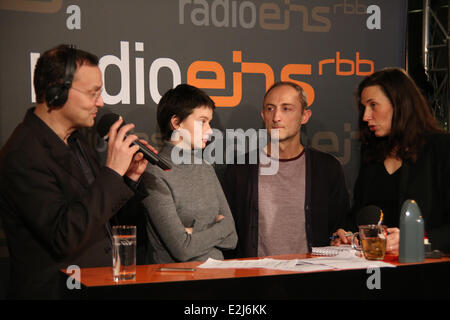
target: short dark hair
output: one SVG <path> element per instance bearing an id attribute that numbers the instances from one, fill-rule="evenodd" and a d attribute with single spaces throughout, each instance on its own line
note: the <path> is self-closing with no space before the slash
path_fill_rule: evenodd
<path id="1" fill-rule="evenodd" d="M 427 101 L 411 77 L 402 68 L 385 68 L 366 77 L 359 85 L 357 92 L 357 100 L 359 112 L 359 134 L 362 145 L 363 157 L 364 162 L 382 161 L 395 150 L 397 156 L 403 160 L 410 160 L 415 163 L 419 149 L 424 143 L 427 134 L 443 132 L 437 121 L 432 114 Z M 391 127 L 391 131 L 388 137 L 376 137 L 369 129 L 367 123 L 363 121 L 364 111 L 364 106 L 361 102 L 361 95 L 363 90 L 371 86 L 379 86 L 390 102 L 393 108 L 393 113 Z"/>
<path id="2" fill-rule="evenodd" d="M 180 84 L 175 88 L 168 90 L 159 101 L 157 109 L 157 120 L 162 137 L 165 140 L 170 140 L 173 130 L 170 122 L 173 116 L 176 116 L 181 121 L 187 118 L 193 111 L 196 107 L 207 107 L 214 111 L 215 107 L 215 103 L 205 92 L 198 88 L 187 84 Z"/>
<path id="3" fill-rule="evenodd" d="M 56 47 L 46 51 L 38 58 L 34 72 L 34 86 L 37 103 L 44 103 L 46 99 L 46 93 L 49 88 L 58 85 L 63 85 L 66 74 L 66 64 L 71 50 L 75 50 L 75 56 L 76 66 L 75 70 L 84 64 L 97 66 L 99 61 L 98 57 L 83 50 L 75 49 L 71 45 L 61 44 Z"/>
<path id="4" fill-rule="evenodd" d="M 302 107 L 302 111 L 306 110 L 307 106 L 307 97 L 305 92 L 301 86 L 293 82 L 289 81 L 281 81 L 274 83 L 265 93 L 263 101 L 265 101 L 266 98 L 269 93 L 274 89 L 281 86 L 289 86 L 296 90 L 298 93 L 300 102 Z"/>

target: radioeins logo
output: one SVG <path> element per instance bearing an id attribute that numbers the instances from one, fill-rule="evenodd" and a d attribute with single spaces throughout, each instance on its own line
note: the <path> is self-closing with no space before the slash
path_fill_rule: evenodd
<path id="1" fill-rule="evenodd" d="M 314 5 L 314 1 L 295 1 L 287 0 L 264 2 L 256 1 L 216 0 L 209 1 L 203 0 L 178 0 L 178 6 L 179 24 L 185 24 L 190 23 L 199 27 L 240 28 L 248 29 L 259 28 L 266 30 L 286 30 L 292 28 L 296 28 L 301 31 L 306 32 L 329 32 L 332 26 L 332 22 L 331 17 L 336 14 L 353 15 L 364 15 L 371 12 L 376 6 L 368 6 L 356 0 L 333 1 L 331 5 Z"/>
<path id="2" fill-rule="evenodd" d="M 265 78 L 266 91 L 275 82 L 275 78 L 285 81 L 292 81 L 300 85 L 306 91 L 309 107 L 314 103 L 315 93 L 313 86 L 306 82 L 292 78 L 298 75 L 311 76 L 313 69 L 317 70 L 318 76 L 331 73 L 337 76 L 367 76 L 374 72 L 374 61 L 360 57 L 360 52 L 356 51 L 352 57 L 343 57 L 338 50 L 333 56 L 323 58 L 316 64 L 286 64 L 279 70 L 274 70 L 267 62 L 246 61 L 242 50 L 234 50 L 229 53 L 233 63 L 240 65 L 240 71 L 234 71 L 231 76 L 232 82 L 231 95 L 225 95 L 211 96 L 218 107 L 234 107 L 240 104 L 243 91 L 243 74 L 258 74 Z M 130 65 L 130 50 L 130 45 L 128 41 L 120 41 L 120 56 L 112 55 L 106 55 L 100 58 L 99 66 L 103 75 L 105 89 L 102 94 L 102 98 L 107 105 L 131 104 L 131 84 L 134 84 L 135 100 L 137 105 L 142 105 L 146 103 L 145 85 L 148 78 L 148 88 L 153 102 L 157 104 L 163 93 L 159 91 L 158 75 L 161 69 L 165 68 L 169 70 L 172 76 L 174 87 L 181 83 L 182 78 L 180 64 L 176 61 L 167 57 L 160 57 L 151 62 L 146 78 L 144 67 L 144 58 L 136 56 L 134 78 Z M 199 60 L 191 62 L 187 70 L 187 83 L 205 90 L 212 89 L 225 90 L 227 74 L 224 68 L 219 61 L 212 61 Z M 112 94 L 108 92 L 108 83 L 107 72 L 109 68 L 117 68 L 120 73 L 121 86 L 119 92 Z M 31 84 L 33 84 L 33 71 L 40 53 L 30 53 L 30 70 Z M 135 53 L 144 52 L 144 42 L 134 42 Z M 36 102 L 33 85 L 31 91 L 32 103 Z M 200 77 L 206 73 L 215 75 L 212 77 L 204 78 Z"/>
<path id="3" fill-rule="evenodd" d="M 190 23 L 199 27 L 223 27 L 236 28 L 240 27 L 248 29 L 259 27 L 268 30 L 285 30 L 291 28 L 299 28 L 303 32 L 328 32 L 332 26 L 331 16 L 336 14 L 353 15 L 367 15 L 366 28 L 371 29 L 381 29 L 381 9 L 375 5 L 367 6 L 355 0 L 346 0 L 327 6 L 302 5 L 289 0 L 277 2 L 261 2 L 226 0 L 179 0 L 178 20 L 180 24 Z M 234 107 L 239 105 L 242 99 L 244 74 L 257 74 L 264 78 L 266 90 L 277 80 L 294 82 L 302 86 L 308 96 L 308 106 L 313 105 L 315 98 L 315 90 L 309 82 L 295 80 L 299 76 L 323 75 L 332 73 L 338 76 L 369 76 L 374 70 L 374 61 L 361 56 L 360 52 L 344 56 L 338 50 L 314 63 L 290 63 L 275 69 L 265 61 L 246 61 L 244 50 L 237 48 L 229 52 L 230 61 L 238 66 L 233 70 L 241 70 L 227 73 L 220 61 L 208 60 L 199 60 L 191 62 L 187 69 L 186 82 L 202 89 L 220 90 L 227 91 L 222 95 L 211 96 L 218 107 Z M 180 63 L 168 57 L 158 58 L 151 62 L 146 76 L 143 54 L 144 50 L 144 42 L 134 42 L 134 51 L 128 41 L 120 41 L 120 55 L 111 54 L 101 57 L 99 65 L 103 73 L 105 88 L 102 96 L 106 104 L 131 104 L 132 84 L 135 92 L 134 101 L 138 106 L 146 103 L 146 84 L 153 102 L 158 103 L 162 94 L 159 89 L 158 76 L 161 69 L 169 70 L 172 77 L 173 87 L 182 82 Z M 121 87 L 118 93 L 108 92 L 108 72 L 111 68 L 119 68 Z M 39 53 L 30 53 L 30 67 L 31 78 Z M 130 61 L 134 52 L 135 71 L 130 69 Z M 35 102 L 34 89 L 31 88 L 32 102 Z M 206 78 L 201 76 L 206 74 L 213 75 Z M 232 87 L 227 89 L 226 84 Z"/>

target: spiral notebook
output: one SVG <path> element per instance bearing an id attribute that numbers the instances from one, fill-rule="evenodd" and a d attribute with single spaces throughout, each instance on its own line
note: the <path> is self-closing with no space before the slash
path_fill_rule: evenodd
<path id="1" fill-rule="evenodd" d="M 354 249 L 352 249 L 351 245 L 343 245 L 339 246 L 334 246 L 316 247 L 312 247 L 312 251 L 311 254 L 315 256 L 336 256 L 345 253 L 350 253 L 354 251 Z"/>

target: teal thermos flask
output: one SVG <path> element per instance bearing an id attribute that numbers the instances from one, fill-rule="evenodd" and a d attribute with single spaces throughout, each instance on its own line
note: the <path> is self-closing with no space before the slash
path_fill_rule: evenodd
<path id="1" fill-rule="evenodd" d="M 399 263 L 408 263 L 424 261 L 424 223 L 419 206 L 414 200 L 406 200 L 402 206 L 400 214 L 400 231 L 399 254 Z"/>

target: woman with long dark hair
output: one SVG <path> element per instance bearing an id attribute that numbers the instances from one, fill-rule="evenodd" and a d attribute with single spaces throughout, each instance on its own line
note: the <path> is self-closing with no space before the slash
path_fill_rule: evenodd
<path id="1" fill-rule="evenodd" d="M 440 128 L 432 114 L 426 100 L 414 82 L 406 72 L 399 68 L 387 68 L 370 75 L 361 82 L 357 92 L 359 115 L 359 135 L 361 143 L 361 166 L 354 189 L 353 222 L 358 211 L 368 205 L 378 206 L 384 212 L 384 224 L 390 227 L 387 247 L 387 251 L 398 251 L 400 209 L 406 199 L 414 199 L 421 210 L 425 225 L 426 234 L 432 244 L 432 248 L 450 252 L 450 135 Z"/>

